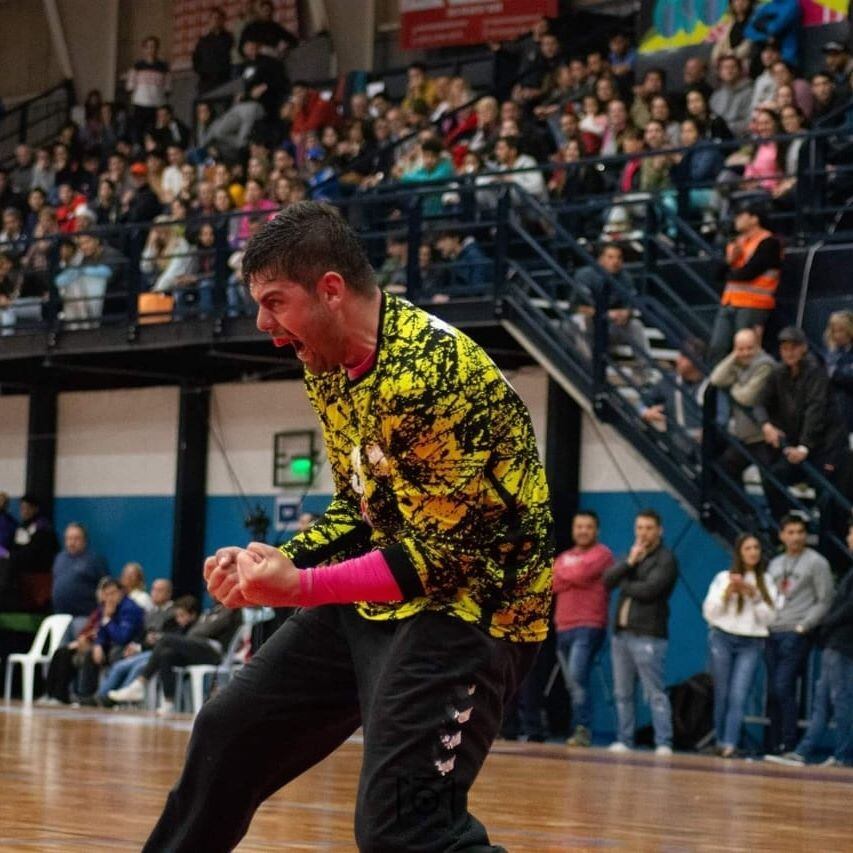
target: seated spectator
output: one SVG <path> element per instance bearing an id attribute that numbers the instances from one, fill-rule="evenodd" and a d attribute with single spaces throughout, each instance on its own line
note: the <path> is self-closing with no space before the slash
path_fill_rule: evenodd
<path id="1" fill-rule="evenodd" d="M 674 162 L 673 154 L 659 154 L 654 156 L 647 156 L 643 158 L 640 166 L 639 189 L 644 192 L 656 192 L 670 187 L 670 171 Z M 646 124 L 644 135 L 645 146 L 648 151 L 660 151 L 668 148 L 668 142 L 664 125 L 659 121 L 651 119 Z"/>
<path id="2" fill-rule="evenodd" d="M 568 138 L 554 159 L 558 167 L 554 171 L 549 182 L 549 189 L 556 195 L 564 200 L 569 201 L 589 195 L 601 194 L 604 189 L 604 183 L 600 172 L 593 164 L 580 162 L 583 156 L 580 138 Z"/>
<path id="3" fill-rule="evenodd" d="M 841 407 L 848 434 L 853 434 L 853 311 L 843 310 L 831 313 L 824 334 L 826 366 L 832 388 Z"/>
<path id="4" fill-rule="evenodd" d="M 24 226 L 23 218 L 20 209 L 11 206 L 4 209 L 2 213 L 2 231 L 0 231 L 0 250 L 9 255 L 17 261 L 26 253 L 29 241 Z"/>
<path id="5" fill-rule="evenodd" d="M 290 97 L 290 101 L 293 110 L 291 138 L 296 145 L 300 146 L 306 133 L 319 130 L 325 126 L 336 123 L 337 119 L 334 102 L 325 98 L 317 91 L 312 89 L 305 82 L 295 82 Z"/>
<path id="6" fill-rule="evenodd" d="M 407 276 L 408 239 L 405 233 L 391 233 L 386 240 L 386 258 L 382 265 L 376 273 L 376 280 L 380 287 L 393 293 L 406 294 Z"/>
<path id="7" fill-rule="evenodd" d="M 111 663 L 120 659 L 127 644 L 140 639 L 144 625 L 144 611 L 124 593 L 118 581 L 110 577 L 103 577 L 99 583 L 97 589 L 99 604 L 80 633 L 74 640 L 58 649 L 51 660 L 47 677 L 46 694 L 51 704 L 68 704 L 81 698 L 92 697 L 97 689 L 100 672 Z M 78 681 L 72 698 L 71 685 L 76 674 Z"/>
<path id="8" fill-rule="evenodd" d="M 780 522 L 779 536 L 785 551 L 771 560 L 767 571 L 779 592 L 779 599 L 774 618 L 769 626 L 770 632 L 765 649 L 767 674 L 767 714 L 770 720 L 765 734 L 768 754 L 783 754 L 793 750 L 799 740 L 798 732 L 797 681 L 803 671 L 814 640 L 812 633 L 830 607 L 833 593 L 833 580 L 829 565 L 823 556 L 806 545 L 807 531 L 806 522 L 799 515 L 785 515 Z"/>
<path id="9" fill-rule="evenodd" d="M 447 277 L 444 270 L 439 268 L 435 261 L 432 245 L 423 242 L 419 248 L 418 260 L 421 280 L 420 287 L 421 293 L 425 300 L 442 301 L 446 299 L 446 284 Z"/>
<path id="10" fill-rule="evenodd" d="M 680 144 L 680 126 L 679 122 L 672 120 L 670 103 L 666 96 L 662 95 L 655 95 L 650 102 L 650 118 L 661 123 L 664 128 L 666 139 L 666 147 L 678 147 Z"/>
<path id="11" fill-rule="evenodd" d="M 667 647 L 669 608 L 668 602 L 677 581 L 678 567 L 674 554 L 662 544 L 663 528 L 660 516 L 654 510 L 648 509 L 637 513 L 634 529 L 635 540 L 626 559 L 618 562 L 604 572 L 605 587 L 619 590 L 614 616 L 611 646 L 615 702 L 617 714 L 617 739 L 609 749 L 614 752 L 627 752 L 633 747 L 635 732 L 635 693 L 638 676 L 651 709 L 657 755 L 668 756 L 672 754 L 672 713 L 669 698 L 664 686 L 664 669 Z"/>
<path id="12" fill-rule="evenodd" d="M 175 311 L 179 317 L 197 313 L 203 317 L 212 316 L 217 302 L 216 296 L 217 284 L 219 276 L 219 255 L 217 251 L 217 232 L 213 222 L 202 222 L 194 236 L 190 236 L 190 242 L 194 242 L 194 247 L 190 249 L 191 262 L 186 273 L 180 277 L 180 288 L 176 293 Z M 223 234 L 222 243 L 223 249 L 225 240 Z"/>
<path id="13" fill-rule="evenodd" d="M 35 162 L 32 169 L 30 188 L 41 188 L 46 194 L 50 195 L 54 189 L 55 183 L 55 173 L 52 164 L 51 151 L 46 148 L 40 148 L 36 151 L 35 158 Z"/>
<path id="14" fill-rule="evenodd" d="M 714 365 L 730 350 L 734 333 L 744 328 L 756 328 L 762 333 L 770 314 L 775 307 L 775 296 L 778 285 L 781 263 L 781 246 L 777 238 L 763 227 L 764 206 L 760 203 L 752 201 L 742 205 L 734 220 L 736 238 L 728 243 L 726 250 L 727 268 L 725 286 L 711 335 L 708 360 Z"/>
<path id="15" fill-rule="evenodd" d="M 830 76 L 837 87 L 842 91 L 848 84 L 850 75 L 853 71 L 853 59 L 847 46 L 842 41 L 828 41 L 821 49 L 824 56 L 824 69 Z"/>
<path id="16" fill-rule="evenodd" d="M 800 168 L 800 156 L 803 150 L 804 136 L 785 142 L 781 147 L 784 152 L 784 161 L 783 165 L 784 177 L 777 184 L 772 193 L 774 204 L 778 207 L 791 208 L 796 205 L 796 196 L 797 178 Z M 806 127 L 806 119 L 798 106 L 791 104 L 780 109 L 781 131 L 788 135 L 794 135 L 801 134 Z"/>
<path id="17" fill-rule="evenodd" d="M 666 85 L 666 75 L 664 70 L 659 68 L 649 68 L 644 73 L 642 82 L 636 90 L 635 95 L 630 111 L 631 122 L 634 126 L 644 130 L 651 117 L 651 102 L 654 97 L 665 94 Z"/>
<path id="18" fill-rule="evenodd" d="M 794 750 L 778 756 L 768 755 L 766 759 L 794 766 L 806 764 L 815 754 L 824 738 L 831 715 L 836 723 L 835 748 L 832 755 L 821 766 L 853 766 L 853 619 L 853 572 L 848 568 L 833 598 L 830 606 L 817 625 L 815 635 L 817 644 L 822 647 L 820 678 L 815 688 L 810 719 L 806 732 Z M 848 550 L 853 554 L 853 522 L 848 526 L 847 541 Z"/>
<path id="19" fill-rule="evenodd" d="M 493 264 L 480 247 L 475 238 L 471 235 L 464 237 L 459 233 L 451 230 L 446 230 L 437 235 L 436 246 L 442 257 L 450 264 L 446 282 L 447 292 L 456 297 L 485 296 L 493 285 Z"/>
<path id="20" fill-rule="evenodd" d="M 151 597 L 146 590 L 144 571 L 140 563 L 136 562 L 129 562 L 124 565 L 121 573 L 120 582 L 125 594 L 147 613 L 153 606 Z"/>
<path id="21" fill-rule="evenodd" d="M 142 702 L 145 697 L 146 682 L 155 674 L 159 675 L 164 697 L 158 709 L 159 714 L 168 714 L 173 711 L 176 686 L 174 667 L 201 664 L 219 664 L 242 620 L 242 611 L 230 610 L 218 603 L 212 610 L 204 614 L 187 629 L 185 634 L 164 634 L 154 647 L 151 656 L 141 674 L 129 685 L 121 689 L 110 691 L 107 697 L 115 703 Z"/>
<path id="22" fill-rule="evenodd" d="M 701 89 L 690 89 L 686 94 L 685 98 L 687 115 L 697 121 L 701 130 L 701 137 L 711 140 L 727 140 L 732 139 L 733 135 L 731 130 L 725 120 L 711 111 L 707 97 Z"/>
<path id="23" fill-rule="evenodd" d="M 720 57 L 717 66 L 719 84 L 711 96 L 709 103 L 710 109 L 724 120 L 733 134 L 737 137 L 746 133 L 749 120 L 753 89 L 751 82 L 743 73 L 740 61 L 732 55 Z"/>
<path id="24" fill-rule="evenodd" d="M 81 631 L 86 620 L 97 604 L 96 593 L 100 580 L 108 573 L 106 561 L 89 547 L 87 532 L 81 524 L 74 522 L 67 526 L 64 533 L 64 548 L 55 557 L 52 569 L 53 578 L 52 599 L 53 613 L 71 614 L 74 618 L 68 632 L 73 638 Z"/>
<path id="25" fill-rule="evenodd" d="M 0 246 L 0 335 L 10 335 L 14 333 L 14 328 L 17 322 L 15 307 L 16 302 L 21 290 L 21 274 L 13 254 L 3 251 Z"/>
<path id="26" fill-rule="evenodd" d="M 228 260 L 228 266 L 233 273 L 229 276 L 226 295 L 228 310 L 228 316 L 233 317 L 240 316 L 252 313 L 256 307 L 249 293 L 242 274 L 242 262 L 245 251 L 244 246 L 231 254 Z M 249 218 L 249 239 L 259 231 L 267 217 L 255 215 Z"/>
<path id="27" fill-rule="evenodd" d="M 248 240 L 249 234 L 249 224 L 252 219 L 259 214 L 268 213 L 276 209 L 276 203 L 265 197 L 264 184 L 254 178 L 250 178 L 245 185 L 245 200 L 240 209 L 245 215 L 236 218 L 238 224 L 234 243 L 232 243 L 232 248 L 242 248 Z"/>
<path id="28" fill-rule="evenodd" d="M 150 184 L 148 178 L 148 167 L 143 163 L 134 163 L 129 170 L 132 188 L 124 193 L 121 200 L 121 221 L 128 223 L 150 223 L 162 211 L 162 205 Z"/>
<path id="29" fill-rule="evenodd" d="M 686 147 L 684 153 L 673 155 L 673 163 L 670 169 L 670 180 L 678 191 L 678 206 L 682 216 L 698 212 L 707 213 L 713 193 L 712 187 L 723 166 L 723 158 L 719 146 L 702 138 L 702 130 L 698 121 L 691 116 L 681 121 L 680 144 Z"/>
<path id="30" fill-rule="evenodd" d="M 843 125 L 845 118 L 843 106 L 848 102 L 848 91 L 837 87 L 832 76 L 825 72 L 819 72 L 812 75 L 810 80 L 813 103 L 813 108 L 811 118 L 814 125 L 820 127 L 838 127 Z"/>
<path id="31" fill-rule="evenodd" d="M 338 175 L 333 165 L 333 160 L 329 158 L 325 149 L 322 145 L 313 145 L 306 150 L 305 161 L 305 173 L 306 183 L 311 200 L 318 201 L 333 201 L 340 196 L 341 188 L 338 179 Z"/>
<path id="32" fill-rule="evenodd" d="M 623 134 L 621 143 L 622 153 L 630 157 L 623 165 L 614 189 L 621 193 L 629 193 L 639 189 L 640 183 L 641 168 L 643 163 L 643 158 L 639 156 L 645 149 L 645 133 L 638 128 L 628 127 Z M 606 173 L 614 167 L 606 167 Z"/>
<path id="33" fill-rule="evenodd" d="M 745 32 L 756 5 L 755 0 L 729 0 L 728 14 L 724 19 L 722 25 L 713 32 L 713 39 L 714 43 L 711 54 L 711 64 L 717 68 L 721 59 L 731 56 L 745 67 L 751 57 L 752 49 L 752 42 L 746 37 Z"/>
<path id="34" fill-rule="evenodd" d="M 687 458 L 698 459 L 698 443 L 701 437 L 704 396 L 708 381 L 702 372 L 700 365 L 704 346 L 698 341 L 687 341 L 680 349 L 675 362 L 675 377 L 664 377 L 654 386 L 642 394 L 643 404 L 640 410 L 642 420 L 663 432 L 670 432 L 675 445 Z M 674 424 L 678 429 L 672 430 Z"/>
<path id="35" fill-rule="evenodd" d="M 760 189 L 773 196 L 785 175 L 785 144 L 775 142 L 774 137 L 782 133 L 778 117 L 772 110 L 761 108 L 756 111 L 754 122 L 755 130 L 755 143 L 751 156 L 744 169 L 744 182 L 740 187 L 745 191 Z"/>
<path id="36" fill-rule="evenodd" d="M 582 98 L 581 117 L 579 127 L 584 145 L 585 152 L 590 155 L 594 155 L 598 153 L 601 147 L 603 137 L 608 125 L 608 118 L 597 98 L 592 94 L 587 94 Z"/>
<path id="37" fill-rule="evenodd" d="M 848 444 L 846 426 L 833 393 L 826 370 L 808 351 L 808 342 L 801 329 L 789 325 L 778 335 L 781 363 L 772 372 L 763 390 L 755 412 L 766 442 L 766 463 L 773 478 L 762 476 L 764 492 L 774 518 L 778 519 L 788 510 L 789 502 L 784 487 L 809 478 L 801 466 L 806 461 L 829 480 L 834 478 Z M 790 748 L 794 745 L 789 739 L 786 746 Z"/>
<path id="38" fill-rule="evenodd" d="M 112 247 L 102 242 L 99 236 L 92 234 L 82 234 L 76 238 L 78 250 L 71 264 L 61 271 L 56 277 L 55 284 L 62 300 L 62 318 L 69 329 L 92 328 L 104 315 L 113 316 L 126 313 L 126 296 L 123 285 L 127 259 Z"/>
<path id="39" fill-rule="evenodd" d="M 711 670 L 714 686 L 714 722 L 717 754 L 724 758 L 734 757 L 737 753 L 748 697 L 753 688 L 757 671 L 769 632 L 768 626 L 774 618 L 777 590 L 774 581 L 766 572 L 766 559 L 763 555 L 760 540 L 746 532 L 738 536 L 734 545 L 734 559 L 730 569 L 719 572 L 714 578 L 704 600 L 702 613 L 710 628 L 709 640 Z"/>
<path id="40" fill-rule="evenodd" d="M 404 110 L 411 110 L 415 103 L 419 101 L 426 105 L 431 111 L 439 104 L 439 97 L 435 83 L 427 74 L 426 68 L 422 63 L 416 62 L 409 65 L 406 72 L 407 78 L 406 94 L 401 105 Z"/>
<path id="41" fill-rule="evenodd" d="M 604 572 L 613 566 L 615 561 L 611 549 L 598 541 L 599 518 L 592 510 L 580 510 L 572 520 L 572 548 L 556 556 L 553 571 L 553 587 L 555 594 L 554 624 L 557 631 L 557 646 L 558 658 L 566 685 L 571 697 L 573 733 L 566 743 L 570 746 L 587 747 L 592 743 L 592 716 L 590 680 L 593 665 L 606 637 L 608 593 L 603 581 Z"/>
<path id="42" fill-rule="evenodd" d="M 543 174 L 537 167 L 536 161 L 530 156 L 519 152 L 519 141 L 517 137 L 501 137 L 497 140 L 494 151 L 498 171 L 507 173 L 503 175 L 494 175 L 489 180 L 493 183 L 505 182 L 517 184 L 520 188 L 538 200 L 543 201 L 547 200 L 547 190 Z"/>
<path id="43" fill-rule="evenodd" d="M 400 181 L 405 184 L 412 183 L 424 183 L 444 181 L 452 177 L 455 173 L 452 161 L 445 153 L 443 145 L 438 138 L 431 135 L 420 144 L 421 164 L 403 172 L 400 176 Z M 433 216 L 441 213 L 442 205 L 440 193 L 428 195 L 424 198 L 423 209 L 424 214 Z"/>
<path id="44" fill-rule="evenodd" d="M 161 181 L 162 191 L 162 199 L 163 203 L 169 203 L 180 195 L 183 185 L 181 169 L 184 164 L 184 150 L 176 143 L 170 143 L 166 149 L 168 165 L 163 172 Z"/>
<path id="45" fill-rule="evenodd" d="M 572 301 L 573 310 L 583 317 L 585 347 L 591 355 L 593 348 L 594 326 L 593 320 L 596 310 L 597 295 L 603 290 L 605 279 L 603 275 L 607 274 L 616 282 L 611 287 L 608 314 L 609 346 L 628 345 L 640 362 L 640 370 L 643 374 L 651 357 L 644 327 L 640 320 L 634 317 L 632 309 L 625 301 L 625 294 L 636 294 L 636 289 L 630 276 L 624 269 L 623 251 L 620 246 L 613 244 L 602 244 L 598 254 L 598 267 L 588 266 L 578 270 L 575 276 L 576 291 Z"/>
<path id="46" fill-rule="evenodd" d="M 78 229 L 76 219 L 77 211 L 86 208 L 87 204 L 85 196 L 76 192 L 71 184 L 66 181 L 58 185 L 57 193 L 58 203 L 56 210 L 60 232 L 64 234 L 72 234 Z"/>
<path id="47" fill-rule="evenodd" d="M 538 52 L 530 59 L 523 58 L 519 68 L 517 82 L 513 90 L 513 99 L 520 104 L 533 106 L 539 102 L 549 87 L 554 75 L 562 60 L 562 53 L 559 41 L 555 34 L 548 32 L 541 35 Z"/>
<path id="48" fill-rule="evenodd" d="M 780 59 L 773 63 L 771 70 L 775 84 L 773 100 L 776 104 L 777 108 L 781 110 L 782 105 L 779 101 L 779 89 L 785 85 L 791 87 L 796 105 L 800 108 L 806 118 L 810 118 L 813 110 L 813 99 L 810 85 L 807 81 L 796 77 L 792 67 Z"/>
<path id="49" fill-rule="evenodd" d="M 776 364 L 774 360 L 762 349 L 759 336 L 754 329 L 746 328 L 735 333 L 732 352 L 716 365 L 709 378 L 710 383 L 728 394 L 732 416 L 730 427 L 730 433 L 748 448 L 754 455 L 764 458 L 763 449 L 764 437 L 754 409 Z M 719 461 L 731 478 L 740 485 L 743 472 L 751 462 L 734 446 L 728 446 Z"/>
<path id="50" fill-rule="evenodd" d="M 601 147 L 599 153 L 603 156 L 609 156 L 621 153 L 622 149 L 622 143 L 625 133 L 632 127 L 625 102 L 618 100 L 613 100 L 607 106 L 607 121 L 602 138 Z"/>
<path id="51" fill-rule="evenodd" d="M 172 582 L 165 579 L 158 579 L 153 582 L 150 595 L 152 606 L 145 614 L 143 636 L 139 642 L 131 642 L 125 646 L 121 659 L 114 662 L 106 676 L 101 682 L 91 704 L 108 706 L 114 704 L 107 698 L 110 691 L 126 686 L 136 679 L 151 656 L 151 651 L 164 633 L 177 631 L 190 621 L 188 614 L 198 614 L 198 602 L 191 596 L 180 597 L 176 602 L 172 602 Z"/>
<path id="52" fill-rule="evenodd" d="M 149 290 L 158 293 L 171 293 L 182 286 L 182 278 L 191 272 L 192 262 L 192 253 L 180 227 L 172 222 L 170 215 L 162 214 L 155 219 L 147 240 L 140 263 L 140 270 L 145 275 Z"/>
<path id="53" fill-rule="evenodd" d="M 776 40 L 770 39 L 761 45 L 760 54 L 761 72 L 755 79 L 753 85 L 753 93 L 750 105 L 750 114 L 754 114 L 758 108 L 770 105 L 774 102 L 777 85 L 776 78 L 772 70 L 776 62 L 781 60 L 781 53 Z"/>
<path id="54" fill-rule="evenodd" d="M 32 150 L 29 145 L 22 143 L 15 146 L 14 161 L 14 166 L 9 173 L 8 178 L 12 191 L 22 196 L 28 194 L 32 187 L 33 167 L 33 157 Z"/>
<path id="55" fill-rule="evenodd" d="M 120 201 L 116 192 L 115 184 L 108 178 L 102 177 L 98 184 L 98 189 L 93 210 L 98 225 L 114 225 L 118 223 L 121 213 Z"/>
<path id="56" fill-rule="evenodd" d="M 71 159 L 71 155 L 68 146 L 61 142 L 56 142 L 53 147 L 53 151 L 52 168 L 54 173 L 55 185 L 58 188 L 61 184 L 66 183 L 73 188 L 76 184 L 76 163 Z"/>

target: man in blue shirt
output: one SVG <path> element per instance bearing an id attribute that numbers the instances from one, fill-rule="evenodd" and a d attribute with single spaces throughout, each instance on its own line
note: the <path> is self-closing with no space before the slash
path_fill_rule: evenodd
<path id="1" fill-rule="evenodd" d="M 52 604 L 54 613 L 67 613 L 75 617 L 71 627 L 71 635 L 75 637 L 96 605 L 96 590 L 100 579 L 108 573 L 105 560 L 90 550 L 85 528 L 77 522 L 72 522 L 66 527 L 64 535 L 64 549 L 56 555 L 53 564 Z"/>

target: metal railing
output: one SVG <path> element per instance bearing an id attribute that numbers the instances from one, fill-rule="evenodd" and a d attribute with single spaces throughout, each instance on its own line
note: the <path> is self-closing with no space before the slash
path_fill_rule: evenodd
<path id="1" fill-rule="evenodd" d="M 14 150 L 17 145 L 23 143 L 33 146 L 42 145 L 54 140 L 62 126 L 69 120 L 71 107 L 75 104 L 75 96 L 72 81 L 66 80 L 44 92 L 17 105 L 7 111 L 0 121 L 0 165 L 7 167 L 14 163 Z"/>

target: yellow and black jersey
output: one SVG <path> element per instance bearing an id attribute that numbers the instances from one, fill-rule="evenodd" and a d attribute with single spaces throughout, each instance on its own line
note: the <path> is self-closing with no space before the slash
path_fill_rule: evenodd
<path id="1" fill-rule="evenodd" d="M 360 615 L 373 620 L 403 619 L 425 609 L 442 611 L 481 626 L 493 636 L 514 641 L 541 641 L 547 633 L 551 593 L 552 527 L 548 490 L 528 411 L 506 379 L 481 348 L 461 332 L 403 300 L 384 293 L 376 359 L 372 370 L 352 382 L 343 369 L 318 375 L 306 373 L 307 393 L 321 421 L 336 491 L 329 508 L 311 529 L 294 537 L 281 548 L 299 566 L 312 566 L 381 549 L 406 600 L 392 604 L 359 603 Z"/>

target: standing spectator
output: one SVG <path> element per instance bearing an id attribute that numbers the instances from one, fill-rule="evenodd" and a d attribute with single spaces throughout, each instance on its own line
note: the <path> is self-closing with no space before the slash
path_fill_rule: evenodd
<path id="1" fill-rule="evenodd" d="M 257 43 L 260 53 L 280 61 L 288 49 L 298 45 L 298 39 L 274 20 L 274 8 L 271 0 L 262 0 L 257 5 L 257 17 L 247 23 L 240 34 L 239 41 L 239 48 L 244 57 L 248 58 L 246 44 L 251 41 Z"/>
<path id="2" fill-rule="evenodd" d="M 222 8 L 217 6 L 210 9 L 210 22 L 209 29 L 197 42 L 192 55 L 192 66 L 198 77 L 198 95 L 202 96 L 209 91 L 229 81 L 231 68 L 231 51 L 235 40 L 225 27 L 225 14 Z"/>
<path id="3" fill-rule="evenodd" d="M 727 270 L 725 286 L 712 331 L 709 352 L 710 364 L 716 364 L 730 349 L 734 333 L 744 328 L 755 328 L 761 334 L 776 303 L 775 296 L 779 281 L 782 251 L 780 242 L 762 225 L 763 204 L 752 201 L 743 205 L 734 218 L 734 225 L 737 236 L 726 247 Z"/>
<path id="4" fill-rule="evenodd" d="M 770 562 L 768 573 L 780 593 L 776 616 L 771 624 L 766 650 L 769 726 L 767 732 L 768 752 L 782 754 L 793 750 L 798 742 L 796 684 L 806 662 L 812 643 L 811 633 L 817 626 L 831 605 L 833 582 L 829 564 L 823 556 L 806 546 L 807 534 L 806 522 L 798 515 L 787 515 L 781 519 L 779 537 L 786 550 Z"/>
<path id="5" fill-rule="evenodd" d="M 156 108 L 154 124 L 150 132 L 158 150 L 164 150 L 171 145 L 176 145 L 183 150 L 189 145 L 191 133 L 186 124 L 175 115 L 173 107 L 168 104 L 163 104 Z"/>
<path id="6" fill-rule="evenodd" d="M 636 289 L 630 276 L 624 269 L 623 249 L 615 244 L 603 243 L 599 249 L 598 266 L 587 266 L 578 271 L 575 277 L 576 291 L 573 301 L 573 309 L 584 317 L 584 338 L 587 349 L 592 353 L 595 308 L 597 297 L 604 287 L 604 273 L 616 281 L 611 287 L 608 314 L 609 346 L 628 345 L 640 363 L 641 372 L 650 361 L 650 351 L 643 324 L 633 314 L 633 310 L 625 300 L 625 295 L 636 295 Z"/>
<path id="7" fill-rule="evenodd" d="M 554 621 L 557 632 L 557 653 L 566 684 L 571 696 L 574 730 L 566 745 L 586 747 L 591 745 L 592 712 L 590 690 L 590 678 L 594 661 L 603 644 L 606 634 L 608 593 L 603 580 L 604 572 L 614 565 L 614 557 L 609 548 L 598 541 L 599 521 L 597 514 L 590 510 L 580 510 L 574 517 L 572 523 L 573 547 L 556 557 L 553 570 L 553 588 L 556 595 Z"/>
<path id="8" fill-rule="evenodd" d="M 754 454 L 763 455 L 764 437 L 754 409 L 775 366 L 775 361 L 761 347 L 759 336 L 754 329 L 746 328 L 735 333 L 732 352 L 714 368 L 709 378 L 712 385 L 728 393 L 732 415 L 731 434 L 746 446 Z M 720 458 L 720 463 L 732 479 L 740 483 L 743 472 L 751 462 L 734 447 L 728 446 Z"/>
<path id="9" fill-rule="evenodd" d="M 121 206 L 122 212 L 120 217 L 122 222 L 131 223 L 149 223 L 162 211 L 162 204 L 149 183 L 147 166 L 143 163 L 135 163 L 129 168 L 132 188 L 124 193 Z"/>
<path id="10" fill-rule="evenodd" d="M 756 417 L 761 427 L 767 447 L 766 463 L 773 478 L 763 477 L 763 487 L 773 517 L 777 519 L 783 516 L 789 504 L 785 486 L 808 478 L 801 466 L 806 460 L 828 479 L 833 479 L 847 444 L 847 433 L 825 369 L 808 351 L 807 340 L 801 328 L 787 327 L 778 335 L 781 363 L 771 373 L 756 408 Z"/>
<path id="11" fill-rule="evenodd" d="M 126 76 L 126 89 L 129 93 L 133 112 L 133 128 L 136 141 L 141 142 L 145 132 L 154 125 L 157 108 L 166 103 L 171 87 L 171 81 L 168 63 L 159 58 L 160 39 L 153 35 L 145 38 L 142 43 L 142 58 L 136 61 Z"/>
<path id="12" fill-rule="evenodd" d="M 635 540 L 626 559 L 605 571 L 604 582 L 607 588 L 619 590 L 614 620 L 611 648 L 615 698 L 618 726 L 617 739 L 609 749 L 614 752 L 627 752 L 634 744 L 635 717 L 634 698 L 638 676 L 651 709 L 657 755 L 667 756 L 672 754 L 672 719 L 670 702 L 664 686 L 664 666 L 667 649 L 669 609 L 668 601 L 677 580 L 678 569 L 675 555 L 662 544 L 663 527 L 660 517 L 653 509 L 644 509 L 635 518 Z"/>
<path id="13" fill-rule="evenodd" d="M 107 565 L 103 557 L 93 552 L 89 546 L 87 532 L 81 523 L 73 522 L 66 527 L 64 534 L 64 549 L 57 554 L 54 560 L 52 570 L 53 577 L 52 600 L 53 612 L 73 615 L 74 619 L 70 628 L 71 636 L 75 636 L 81 631 L 87 617 L 97 605 L 96 592 L 99 582 L 108 572 Z"/>
<path id="14" fill-rule="evenodd" d="M 39 610 L 49 604 L 51 591 L 51 569 L 54 557 L 59 549 L 59 545 L 53 526 L 41 509 L 40 500 L 34 495 L 29 493 L 22 496 L 20 503 L 20 521 L 15 533 L 13 546 L 10 552 L 12 577 L 17 580 L 21 590 L 24 608 Z"/>
<path id="15" fill-rule="evenodd" d="M 746 65 L 750 58 L 752 50 L 752 42 L 745 37 L 745 32 L 755 5 L 755 0 L 729 0 L 728 16 L 722 26 L 718 31 L 711 54 L 711 61 L 714 66 L 718 66 L 721 59 L 728 56 L 732 56 L 741 64 Z"/>
<path id="16" fill-rule="evenodd" d="M 818 625 L 816 631 L 818 645 L 823 646 L 820 677 L 815 689 L 812 713 L 806 733 L 794 751 L 778 756 L 768 755 L 767 759 L 790 765 L 804 765 L 816 750 L 825 733 L 832 709 L 836 727 L 836 745 L 833 755 L 823 762 L 823 766 L 853 766 L 853 571 L 849 567 L 832 600 L 831 606 Z M 848 550 L 853 554 L 853 522 L 848 526 L 847 541 Z"/>
<path id="17" fill-rule="evenodd" d="M 711 110 L 722 118 L 736 137 L 745 135 L 750 117 L 750 106 L 752 99 L 753 87 L 751 82 L 743 73 L 741 64 L 736 57 L 729 55 L 720 58 L 717 64 L 719 84 L 712 94 L 709 103 Z"/>
<path id="18" fill-rule="evenodd" d="M 777 591 L 773 580 L 766 575 L 766 563 L 759 540 L 748 532 L 735 539 L 733 566 L 714 577 L 703 604 L 702 613 L 710 627 L 709 641 L 714 692 L 714 718 L 717 753 L 724 758 L 733 757 L 737 752 L 747 700 L 752 687 L 768 634 L 768 627 L 774 616 Z"/>
<path id="19" fill-rule="evenodd" d="M 826 364 L 831 386 L 841 407 L 848 434 L 853 434 L 853 310 L 842 310 L 831 313 L 824 335 L 826 347 Z"/>
<path id="20" fill-rule="evenodd" d="M 608 61 L 610 66 L 610 70 L 616 79 L 617 84 L 623 96 L 631 91 L 634 80 L 634 73 L 637 57 L 637 52 L 631 45 L 629 37 L 623 32 L 616 32 L 610 37 L 608 45 L 609 49 Z"/>
<path id="21" fill-rule="evenodd" d="M 9 498 L 8 494 L 4 492 L 0 492 L 0 548 L 8 554 L 11 550 L 14 539 L 15 531 L 18 526 L 18 521 L 9 511 Z"/>

